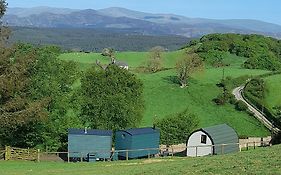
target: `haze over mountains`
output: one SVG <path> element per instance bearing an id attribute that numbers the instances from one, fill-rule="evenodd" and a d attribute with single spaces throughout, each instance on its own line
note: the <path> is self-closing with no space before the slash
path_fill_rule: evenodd
<path id="1" fill-rule="evenodd" d="M 5 17 L 4 20 L 6 22 L 11 26 L 47 28 L 77 28 L 100 29 L 104 29 L 116 31 L 124 31 L 127 33 L 146 35 L 181 35 L 187 37 L 198 37 L 210 33 L 254 33 L 281 38 L 281 26 L 279 25 L 256 20 L 238 19 L 220 20 L 197 18 L 192 18 L 171 14 L 155 14 L 140 12 L 122 8 L 115 7 L 98 10 L 88 9 L 84 10 L 74 9 L 66 9 L 46 7 L 36 7 L 34 8 L 9 8 Z"/>

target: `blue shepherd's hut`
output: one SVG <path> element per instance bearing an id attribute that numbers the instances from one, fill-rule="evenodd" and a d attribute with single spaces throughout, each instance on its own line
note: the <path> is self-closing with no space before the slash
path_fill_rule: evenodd
<path id="1" fill-rule="evenodd" d="M 119 158 L 125 158 L 127 157 L 131 159 L 135 158 L 139 158 L 157 154 L 159 151 L 160 133 L 159 129 L 149 127 L 147 128 L 140 128 L 132 129 L 117 131 L 115 137 L 115 149 L 118 154 Z M 123 150 L 129 150 L 128 152 Z"/>
<path id="2" fill-rule="evenodd" d="M 94 161 L 97 159 L 108 159 L 111 157 L 112 141 L 112 136 L 113 132 L 108 130 L 98 130 L 76 129 L 69 129 L 68 132 L 68 147 L 69 157 L 73 159 L 82 158 L 90 160 L 89 159 L 89 158 L 93 160 Z"/>

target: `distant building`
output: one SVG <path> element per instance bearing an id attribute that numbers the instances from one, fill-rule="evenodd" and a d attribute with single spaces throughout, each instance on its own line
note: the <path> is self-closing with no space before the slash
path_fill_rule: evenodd
<path id="1" fill-rule="evenodd" d="M 129 65 L 127 63 L 119 61 L 114 60 L 113 63 L 114 64 L 121 68 L 128 70 L 129 69 Z"/>
<path id="2" fill-rule="evenodd" d="M 218 125 L 210 127 L 204 128 L 202 128 L 193 132 L 189 137 L 187 141 L 187 156 L 201 156 L 217 154 L 223 154 L 235 152 L 239 151 L 239 147 L 238 142 L 239 144 L 238 136 L 234 129 L 229 126 L 226 124 L 221 124 L 223 125 Z M 228 144 L 226 145 L 221 146 L 223 145 L 222 144 Z"/>
<path id="3" fill-rule="evenodd" d="M 112 131 L 106 130 L 99 130 L 69 129 L 68 132 L 68 150 L 70 158 L 74 159 L 83 157 L 81 158 L 87 159 L 89 155 L 93 156 L 96 159 L 108 159 L 111 157 L 112 141 Z"/>
<path id="4" fill-rule="evenodd" d="M 137 150 L 135 151 L 129 151 L 128 153 L 128 158 L 132 159 L 134 158 L 138 158 L 145 157 L 150 155 L 154 155 L 159 153 L 160 132 L 159 130 L 154 128 L 149 127 L 147 128 L 140 128 L 132 129 L 117 131 L 115 137 L 115 149 L 116 151 L 121 150 Z M 125 151 L 117 153 L 119 154 L 117 155 L 122 158 L 126 158 L 126 154 L 127 154 Z M 144 149 L 145 150 L 140 150 L 140 149 Z"/>

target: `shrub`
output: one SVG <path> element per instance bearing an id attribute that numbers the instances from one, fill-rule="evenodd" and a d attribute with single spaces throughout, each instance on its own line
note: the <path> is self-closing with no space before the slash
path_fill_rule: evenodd
<path id="1" fill-rule="evenodd" d="M 243 102 L 239 100 L 239 102 L 238 100 L 235 104 L 235 109 L 241 111 L 246 111 L 248 108 L 248 106 Z"/>
<path id="2" fill-rule="evenodd" d="M 189 135 L 198 127 L 199 121 L 198 117 L 187 110 L 185 110 L 185 111 L 171 115 L 168 116 L 162 119 L 157 120 L 154 122 L 155 126 L 161 130 L 161 143 L 167 145 L 171 145 L 176 144 L 185 143 Z"/>
<path id="3" fill-rule="evenodd" d="M 271 142 L 273 145 L 280 144 L 281 144 L 281 132 L 278 132 L 278 133 L 274 135 L 271 141 Z"/>

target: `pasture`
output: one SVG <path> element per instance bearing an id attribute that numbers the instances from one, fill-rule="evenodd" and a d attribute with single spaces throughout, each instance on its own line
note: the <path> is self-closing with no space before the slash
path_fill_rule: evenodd
<path id="1" fill-rule="evenodd" d="M 281 145 L 276 145 L 278 146 L 254 149 L 233 154 L 222 155 L 192 158 L 183 157 L 173 158 L 161 158 L 126 161 L 107 162 L 87 163 L 69 163 L 47 162 L 42 162 L 38 163 L 32 162 L 8 161 L 0 163 L 0 175 L 7 175 L 50 175 L 54 174 L 65 175 L 83 175 L 94 174 L 105 175 L 109 174 L 113 175 L 117 174 L 132 175 L 146 174 L 163 175 L 194 174 L 280 174 L 281 170 Z"/>
<path id="2" fill-rule="evenodd" d="M 280 92 L 281 84 L 281 76 L 279 73 L 278 75 L 274 75 L 266 78 L 264 79 L 266 84 L 266 88 L 265 101 L 268 107 L 272 109 L 273 107 L 277 106 L 281 106 L 281 96 Z"/>
<path id="3" fill-rule="evenodd" d="M 205 71 L 194 74 L 190 80 L 188 88 L 182 89 L 179 86 L 175 81 L 176 77 L 176 71 L 174 68 L 177 60 L 183 56 L 183 51 L 178 51 L 174 52 L 168 52 L 163 55 L 164 61 L 164 66 L 167 70 L 151 74 L 145 73 L 136 73 L 139 78 L 143 80 L 144 86 L 145 110 L 142 126 L 151 126 L 155 118 L 161 118 L 174 113 L 180 112 L 188 108 L 194 113 L 198 115 L 200 119 L 200 127 L 205 127 L 223 123 L 227 123 L 237 131 L 239 136 L 266 136 L 270 134 L 264 126 L 253 117 L 244 112 L 236 111 L 232 105 L 218 106 L 211 101 L 222 91 L 216 85 L 222 79 L 223 69 L 221 68 L 214 68 L 207 65 Z M 257 75 L 265 73 L 267 71 L 242 69 L 240 65 L 245 61 L 245 58 L 239 57 L 233 55 L 229 55 L 224 59 L 230 66 L 224 68 L 225 76 L 238 77 L 244 75 Z M 68 53 L 60 56 L 60 59 L 76 61 L 82 65 L 81 69 L 86 69 L 98 59 L 104 63 L 108 63 L 110 60 L 101 56 L 99 53 Z M 134 72 L 135 68 L 144 64 L 148 57 L 148 53 L 144 52 L 122 52 L 116 54 L 117 60 L 125 61 L 130 65 L 130 70 Z"/>

